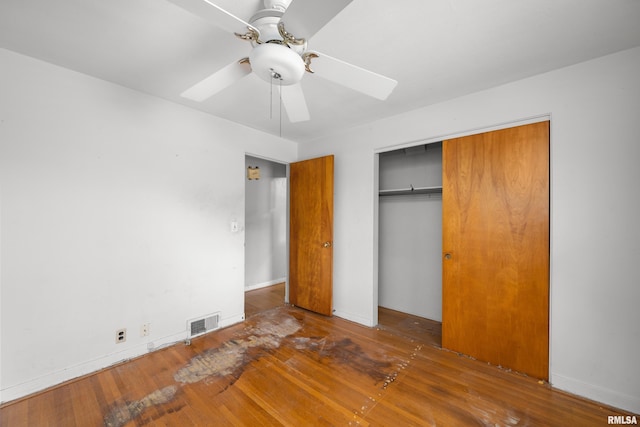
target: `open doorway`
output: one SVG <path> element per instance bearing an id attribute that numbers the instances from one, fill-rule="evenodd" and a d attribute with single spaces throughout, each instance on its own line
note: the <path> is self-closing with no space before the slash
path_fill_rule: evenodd
<path id="1" fill-rule="evenodd" d="M 378 324 L 393 329 L 400 329 L 422 336 L 432 337 L 435 344 L 440 345 L 442 313 L 442 270 L 441 261 L 442 239 L 442 142 L 434 142 L 378 153 L 379 196 L 378 201 Z"/>
<path id="2" fill-rule="evenodd" d="M 284 303 L 287 274 L 287 192 L 288 183 L 287 165 L 246 154 L 245 159 L 246 178 L 245 188 L 245 317 Z"/>

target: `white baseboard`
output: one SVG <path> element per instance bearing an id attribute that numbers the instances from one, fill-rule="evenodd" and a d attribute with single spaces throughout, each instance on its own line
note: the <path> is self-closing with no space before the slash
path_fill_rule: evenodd
<path id="1" fill-rule="evenodd" d="M 565 376 L 551 373 L 551 385 L 555 388 L 593 400 L 622 410 L 629 411 L 635 414 L 640 414 L 640 396 L 634 396 L 621 393 L 616 391 L 590 384 L 571 378 Z"/>
<path id="2" fill-rule="evenodd" d="M 29 395 L 77 378 L 90 374 L 148 353 L 185 340 L 188 336 L 188 331 L 184 331 L 179 333 L 174 334 L 139 344 L 118 352 L 44 375 L 0 390 L 1 404 L 25 397 Z M 244 321 L 244 315 L 240 314 L 229 318 L 222 319 L 219 324 L 221 329 L 222 328 Z M 153 344 L 152 350 L 147 346 L 151 343 Z"/>
<path id="3" fill-rule="evenodd" d="M 334 310 L 333 314 L 338 317 L 357 323 L 364 326 L 371 327 L 376 326 L 371 323 L 373 323 L 372 319 L 364 317 L 343 311 L 339 310 Z"/>
<path id="4" fill-rule="evenodd" d="M 249 291 L 258 289 L 270 286 L 281 283 L 286 281 L 286 277 L 285 277 L 280 278 L 269 281 L 251 285 L 246 285 L 245 287 L 245 291 Z"/>
<path id="5" fill-rule="evenodd" d="M 18 399 L 54 386 L 98 371 L 130 359 L 138 357 L 149 352 L 148 343 L 142 343 L 123 350 L 79 364 L 62 369 L 6 388 L 2 390 L 3 403 Z M 184 340 L 187 336 L 187 330 L 178 334 L 172 335 L 158 339 L 153 340 L 155 349 Z"/>
<path id="6" fill-rule="evenodd" d="M 232 317 L 226 318 L 221 320 L 219 324 L 221 329 L 241 322 L 245 320 L 244 315 L 244 313 Z"/>

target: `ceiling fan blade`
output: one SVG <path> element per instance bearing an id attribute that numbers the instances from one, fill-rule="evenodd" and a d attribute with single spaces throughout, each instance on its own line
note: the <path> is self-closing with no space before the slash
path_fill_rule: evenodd
<path id="1" fill-rule="evenodd" d="M 239 18 L 218 6 L 209 0 L 168 0 L 172 3 L 206 20 L 223 29 L 232 33 L 245 34 L 249 28 L 258 31 L 256 28 Z"/>
<path id="2" fill-rule="evenodd" d="M 210 97 L 239 80 L 245 76 L 251 73 L 251 69 L 248 63 L 244 61 L 236 61 L 226 66 L 193 86 L 182 93 L 181 96 L 194 101 L 201 102 Z"/>
<path id="3" fill-rule="evenodd" d="M 321 1 L 313 0 L 293 0 L 286 10 L 280 21 L 284 23 L 286 31 L 295 37 L 309 39 L 318 31 L 323 27 L 348 5 L 353 0 L 325 0 Z"/>
<path id="4" fill-rule="evenodd" d="M 299 83 L 294 85 L 282 86 L 280 87 L 281 99 L 291 123 L 306 121 L 310 119 L 310 115 L 307 106 L 301 84 Z"/>
<path id="5" fill-rule="evenodd" d="M 315 74 L 321 77 L 344 86 L 381 100 L 385 100 L 389 96 L 396 86 L 398 82 L 392 79 L 326 55 L 316 52 L 312 52 L 319 56 L 312 59 L 311 68 Z"/>

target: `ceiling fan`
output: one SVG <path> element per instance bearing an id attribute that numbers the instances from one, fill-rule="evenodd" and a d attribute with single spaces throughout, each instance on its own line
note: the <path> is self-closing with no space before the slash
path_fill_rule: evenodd
<path id="1" fill-rule="evenodd" d="M 222 68 L 182 93 L 182 97 L 201 102 L 253 72 L 262 79 L 275 85 L 279 88 L 282 101 L 290 121 L 297 122 L 309 120 L 310 116 L 300 82 L 305 72 L 313 74 L 381 100 L 386 99 L 397 85 L 397 81 L 318 52 L 307 49 L 307 41 L 353 0 L 264 0 L 264 9 L 258 11 L 246 22 L 225 10 L 210 0 L 168 0 L 176 5 L 201 17 L 251 43 L 252 49 L 249 55 Z"/>

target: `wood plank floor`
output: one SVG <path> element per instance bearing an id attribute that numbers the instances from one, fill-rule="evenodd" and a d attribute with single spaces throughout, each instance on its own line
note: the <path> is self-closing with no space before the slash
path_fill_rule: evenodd
<path id="1" fill-rule="evenodd" d="M 283 304 L 282 290 L 273 288 L 247 293 L 247 304 L 256 307 L 274 306 L 264 311 L 248 310 L 247 321 L 193 340 L 191 346 L 175 345 L 4 406 L 0 410 L 0 423 L 3 427 L 31 426 L 357 426 L 604 426 L 609 415 L 633 415 L 552 389 L 548 384 L 485 364 L 440 348 L 438 323 L 384 309 L 380 311 L 381 325 L 372 329 L 336 317 L 328 318 Z M 263 301 L 251 301 L 265 296 Z"/>
<path id="2" fill-rule="evenodd" d="M 285 290 L 285 283 L 280 283 L 275 285 L 250 291 L 245 292 L 245 314 L 246 318 L 250 317 L 255 314 L 280 306 L 284 306 Z"/>

